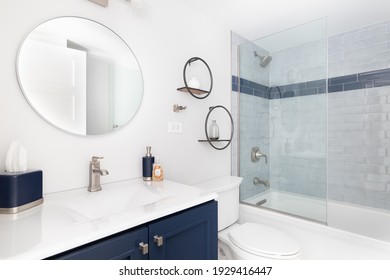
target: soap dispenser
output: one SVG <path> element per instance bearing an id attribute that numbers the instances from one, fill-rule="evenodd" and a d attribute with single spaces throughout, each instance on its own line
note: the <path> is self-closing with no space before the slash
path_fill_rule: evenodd
<path id="1" fill-rule="evenodd" d="M 152 147 L 148 146 L 146 148 L 146 153 L 144 157 L 142 159 L 143 180 L 146 181 L 152 181 L 153 166 L 154 162 L 154 158 L 151 153 L 151 148 Z"/>

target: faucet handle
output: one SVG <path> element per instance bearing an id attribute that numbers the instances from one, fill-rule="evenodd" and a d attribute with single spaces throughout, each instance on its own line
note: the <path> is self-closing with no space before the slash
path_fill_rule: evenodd
<path id="1" fill-rule="evenodd" d="M 252 147 L 251 152 L 251 160 L 252 162 L 256 162 L 260 160 L 261 157 L 264 157 L 265 159 L 265 163 L 267 163 L 267 156 L 261 152 L 259 147 Z"/>
<path id="2" fill-rule="evenodd" d="M 104 158 L 105 157 L 92 156 L 92 162 L 94 163 L 99 161 L 99 160 Z"/>

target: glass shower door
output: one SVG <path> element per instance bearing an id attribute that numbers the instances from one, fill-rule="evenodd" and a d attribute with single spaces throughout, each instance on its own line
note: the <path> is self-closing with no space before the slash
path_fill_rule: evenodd
<path id="1" fill-rule="evenodd" d="M 244 178 L 240 191 L 240 198 L 242 202 L 326 223 L 327 173 L 327 159 L 326 155 L 327 143 L 327 46 L 326 19 L 324 18 L 263 38 L 239 45 L 239 174 Z"/>

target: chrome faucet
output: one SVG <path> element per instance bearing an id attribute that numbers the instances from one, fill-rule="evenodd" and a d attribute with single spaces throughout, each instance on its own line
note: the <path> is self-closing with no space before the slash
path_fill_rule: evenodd
<path id="1" fill-rule="evenodd" d="M 261 184 L 268 188 L 270 188 L 269 180 L 262 180 L 257 177 L 254 177 L 253 182 L 254 185 L 258 185 Z"/>
<path id="2" fill-rule="evenodd" d="M 102 189 L 100 182 L 100 177 L 103 176 L 107 175 L 110 173 L 106 170 L 100 168 L 100 159 L 104 159 L 101 157 L 93 156 L 89 166 L 89 182 L 88 191 L 92 192 L 101 191 Z"/>

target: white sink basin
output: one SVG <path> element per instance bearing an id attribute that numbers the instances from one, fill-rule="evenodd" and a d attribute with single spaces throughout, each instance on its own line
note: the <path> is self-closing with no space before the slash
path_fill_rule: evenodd
<path id="1" fill-rule="evenodd" d="M 53 203 L 58 207 L 62 207 L 66 212 L 70 213 L 74 217 L 79 217 L 74 219 L 76 223 L 79 222 L 94 220 L 114 215 L 131 211 L 135 211 L 140 208 L 144 211 L 146 207 L 150 207 L 154 204 L 168 198 L 174 194 L 165 188 L 163 183 L 148 183 L 141 184 L 130 181 L 123 181 L 121 182 L 113 183 L 102 186 L 102 191 L 94 192 L 88 192 L 86 188 L 81 189 L 67 193 L 65 192 L 60 195 L 51 195 L 49 199 L 44 202 L 47 204 Z"/>

